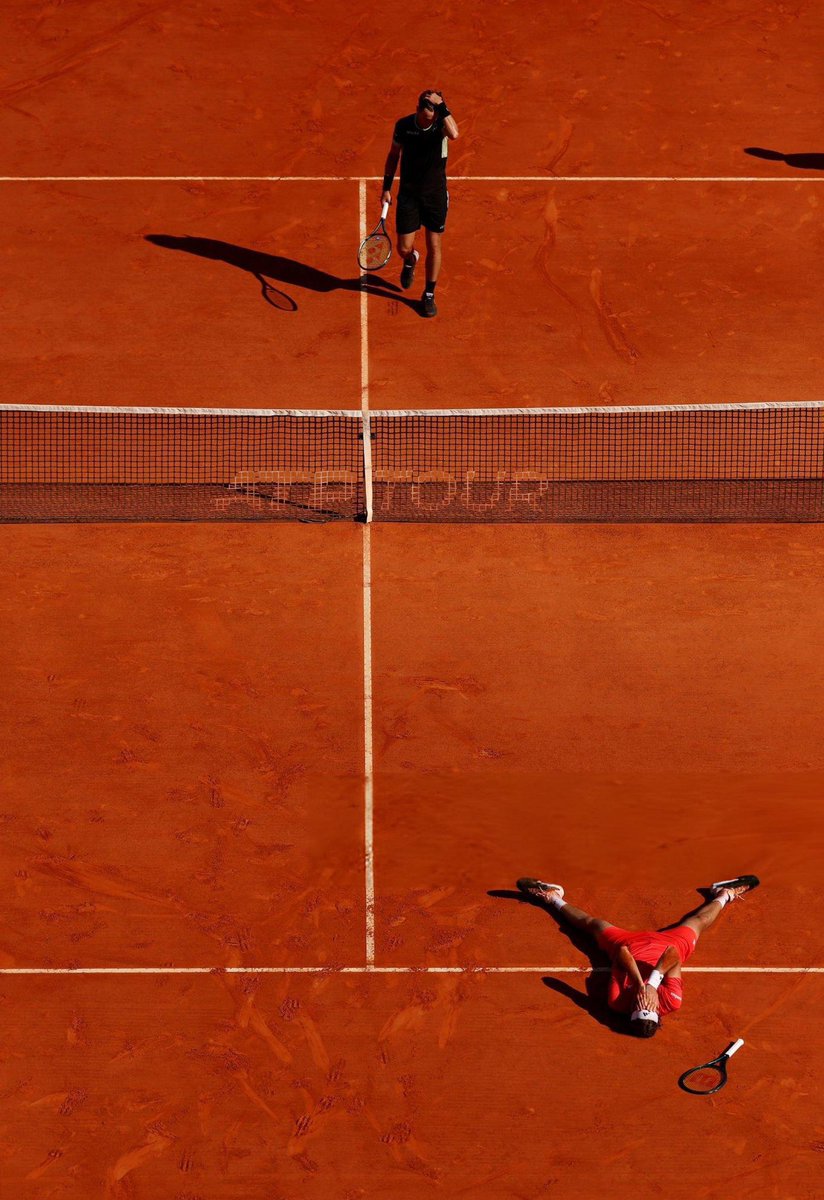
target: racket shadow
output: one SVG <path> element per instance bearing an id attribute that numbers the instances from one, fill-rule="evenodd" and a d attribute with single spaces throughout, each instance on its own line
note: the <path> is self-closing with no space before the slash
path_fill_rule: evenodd
<path id="1" fill-rule="evenodd" d="M 324 294 L 340 291 L 361 292 L 402 304 L 417 312 L 419 305 L 402 294 L 401 289 L 392 281 L 369 276 L 363 285 L 361 274 L 348 278 L 340 277 L 292 258 L 267 253 L 206 237 L 150 234 L 144 240 L 159 247 L 221 262 L 241 270 L 253 277 L 262 292 L 264 300 L 283 311 L 297 311 L 298 304 L 278 287 L 272 287 L 272 283 Z M 280 293 L 274 304 L 272 295 L 273 291 Z"/>
<path id="2" fill-rule="evenodd" d="M 744 154 L 769 161 L 780 161 L 796 169 L 824 171 L 824 153 L 797 153 L 785 154 L 781 152 L 760 147 L 745 147 Z"/>
<path id="3" fill-rule="evenodd" d="M 550 990 L 568 1000 L 602 1026 L 617 1034 L 632 1036 L 628 1021 L 609 1007 L 607 1000 L 610 975 L 609 970 L 610 960 L 584 932 L 562 923 L 554 911 L 540 901 L 518 891 L 505 889 L 494 889 L 487 893 L 490 897 L 513 900 L 540 909 L 554 924 L 559 933 L 579 952 L 588 959 L 591 971 L 585 978 L 584 992 L 572 985 L 564 979 L 552 976 L 543 976 L 541 983 Z"/>

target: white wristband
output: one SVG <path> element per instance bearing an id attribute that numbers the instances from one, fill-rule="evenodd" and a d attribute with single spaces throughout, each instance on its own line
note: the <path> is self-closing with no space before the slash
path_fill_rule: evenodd
<path id="1" fill-rule="evenodd" d="M 657 991 L 664 977 L 662 973 L 658 969 L 654 969 L 650 975 L 647 984 L 655 990 Z"/>

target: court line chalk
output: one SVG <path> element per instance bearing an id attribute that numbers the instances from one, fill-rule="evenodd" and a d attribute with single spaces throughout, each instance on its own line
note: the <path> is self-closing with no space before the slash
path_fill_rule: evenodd
<path id="1" fill-rule="evenodd" d="M 359 975 L 447 974 L 475 974 L 479 975 L 518 974 L 549 975 L 602 973 L 608 971 L 608 967 L 541 966 L 380 966 L 373 963 L 357 966 L 341 966 L 337 965 L 280 967 L 263 965 L 236 967 L 207 966 L 199 967 L 94 967 L 60 968 L 30 967 L 0 968 L 0 976 L 21 976 L 88 975 L 92 976 L 141 975 L 243 975 L 247 974 L 314 975 L 354 974 Z M 824 967 L 790 966 L 720 966 L 690 967 L 686 966 L 681 969 L 686 973 L 735 974 L 818 975 L 824 974 Z"/>
<path id="2" fill-rule="evenodd" d="M 824 183 L 824 173 L 818 175 L 712 176 L 613 176 L 607 175 L 579 176 L 531 175 L 485 175 L 481 176 L 449 175 L 450 185 L 466 182 L 521 183 L 699 183 Z M 383 177 L 336 176 L 195 175 L 191 176 L 151 175 L 78 175 L 74 176 L 0 176 L 0 183 L 73 183 L 82 182 L 117 183 L 122 182 L 155 183 L 173 182 L 178 183 L 245 183 L 286 183 L 293 182 L 322 183 L 377 182 Z"/>
<path id="3" fill-rule="evenodd" d="M 366 515 L 362 536 L 362 614 L 363 636 L 363 711 L 364 750 L 364 861 L 365 917 L 365 961 L 368 966 L 374 965 L 375 954 L 374 811 L 373 742 L 372 615 L 371 527 L 372 505 L 372 469 L 369 415 L 369 361 L 367 276 L 362 273 L 360 296 L 361 415 L 363 420 L 364 480 Z M 366 238 L 367 203 L 365 179 L 359 179 L 359 244 Z"/>

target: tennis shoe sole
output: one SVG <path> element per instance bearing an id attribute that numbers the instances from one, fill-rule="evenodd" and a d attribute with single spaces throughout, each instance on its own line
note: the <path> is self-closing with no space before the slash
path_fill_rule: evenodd
<path id="1" fill-rule="evenodd" d="M 547 899 L 549 892 L 555 893 L 562 899 L 564 895 L 564 890 L 562 886 L 557 884 L 547 883 L 534 878 L 522 877 L 516 881 L 517 888 L 522 892 L 536 898 L 543 899 Z"/>
<path id="2" fill-rule="evenodd" d="M 739 895 L 744 895 L 760 886 L 760 879 L 754 875 L 743 875 L 727 880 L 713 883 L 711 889 L 714 892 L 723 889 L 728 889 L 735 894 L 739 888 L 746 889 Z M 733 894 L 733 900 L 737 896 Z"/>

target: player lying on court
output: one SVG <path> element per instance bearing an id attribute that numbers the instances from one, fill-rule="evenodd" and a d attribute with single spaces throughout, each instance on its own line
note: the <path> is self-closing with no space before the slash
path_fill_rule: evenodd
<path id="1" fill-rule="evenodd" d="M 429 89 L 419 95 L 416 112 L 396 121 L 391 147 L 385 163 L 381 203 L 391 203 L 391 189 L 399 158 L 401 166 L 400 185 L 396 210 L 397 250 L 404 263 L 401 273 L 401 286 L 408 290 L 412 285 L 419 255 L 414 245 L 416 232 L 424 225 L 426 240 L 426 282 L 422 300 L 424 316 L 436 317 L 435 289 L 441 266 L 441 238 L 445 228 L 449 202 L 446 173 L 448 141 L 458 139 L 458 127 L 440 92 Z"/>
<path id="2" fill-rule="evenodd" d="M 760 885 L 755 875 L 744 875 L 712 885 L 710 899 L 679 924 L 660 931 L 631 932 L 589 915 L 565 901 L 563 886 L 523 877 L 516 882 L 519 890 L 554 909 L 562 922 L 590 935 L 611 960 L 611 974 L 607 1003 L 612 1009 L 629 1017 L 632 1032 L 640 1037 L 651 1037 L 658 1031 L 661 1016 L 678 1010 L 682 1003 L 681 965 L 693 954 L 699 936 L 713 924 L 727 905 Z"/>

